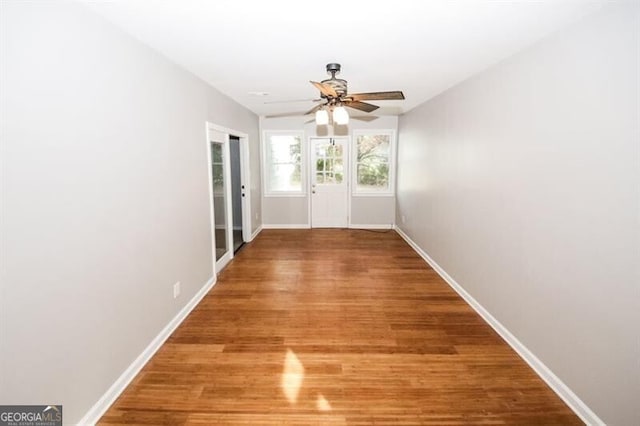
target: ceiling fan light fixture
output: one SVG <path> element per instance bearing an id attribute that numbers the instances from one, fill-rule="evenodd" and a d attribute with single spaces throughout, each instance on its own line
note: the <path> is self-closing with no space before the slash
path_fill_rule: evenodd
<path id="1" fill-rule="evenodd" d="M 336 124 L 340 125 L 344 125 L 348 124 L 349 120 L 349 116 L 347 111 L 345 107 L 343 106 L 338 106 L 334 108 L 333 113 L 333 119 Z"/>
<path id="2" fill-rule="evenodd" d="M 315 117 L 316 125 L 327 125 L 329 122 L 329 115 L 326 109 L 321 109 L 317 111 L 316 110 Z"/>

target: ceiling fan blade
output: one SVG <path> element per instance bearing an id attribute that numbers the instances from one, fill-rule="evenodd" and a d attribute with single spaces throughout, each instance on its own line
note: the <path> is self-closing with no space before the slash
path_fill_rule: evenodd
<path id="1" fill-rule="evenodd" d="M 338 97 L 338 95 L 334 88 L 327 84 L 318 82 L 310 81 L 323 95 L 333 97 Z"/>
<path id="2" fill-rule="evenodd" d="M 350 94 L 347 96 L 351 98 L 355 101 L 370 100 L 405 100 L 404 94 L 400 91 L 388 91 L 386 92 L 378 92 L 362 93 Z"/>
<path id="3" fill-rule="evenodd" d="M 265 118 L 274 118 L 289 117 L 302 116 L 306 114 L 303 112 L 286 112 L 288 113 L 283 113 L 267 115 L 266 114 Z"/>
<path id="4" fill-rule="evenodd" d="M 320 104 L 315 106 L 314 107 L 305 113 L 303 114 L 306 115 L 313 114 L 319 110 L 324 106 L 324 104 Z"/>
<path id="5" fill-rule="evenodd" d="M 378 119 L 380 117 L 373 115 L 370 115 L 366 116 L 351 116 L 350 119 L 367 122 L 370 122 Z"/>
<path id="6" fill-rule="evenodd" d="M 371 104 L 363 102 L 357 101 L 347 101 L 343 103 L 346 106 L 352 108 L 369 113 L 379 108 L 378 106 Z"/>
<path id="7" fill-rule="evenodd" d="M 269 104 L 288 103 L 307 102 L 318 102 L 322 100 L 323 99 L 298 99 L 294 100 L 282 100 L 272 101 L 268 101 L 262 102 L 265 104 Z"/>

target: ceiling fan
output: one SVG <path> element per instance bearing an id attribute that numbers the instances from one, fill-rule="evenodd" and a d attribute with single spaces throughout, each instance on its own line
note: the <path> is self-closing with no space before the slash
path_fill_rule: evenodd
<path id="1" fill-rule="evenodd" d="M 315 118 L 316 124 L 321 125 L 329 124 L 331 116 L 333 122 L 340 125 L 347 124 L 349 119 L 349 115 L 345 107 L 351 108 L 368 113 L 372 112 L 380 107 L 363 101 L 367 100 L 404 100 L 405 98 L 402 91 L 375 92 L 348 94 L 347 81 L 343 79 L 335 78 L 341 69 L 341 65 L 337 63 L 328 63 L 326 67 L 327 72 L 331 74 L 331 78 L 324 80 L 320 82 L 310 81 L 320 92 L 321 98 L 312 101 L 319 102 L 324 101 L 308 111 L 298 115 L 306 115 L 315 114 Z M 294 114 L 285 114 L 283 115 L 267 116 L 274 117 Z"/>

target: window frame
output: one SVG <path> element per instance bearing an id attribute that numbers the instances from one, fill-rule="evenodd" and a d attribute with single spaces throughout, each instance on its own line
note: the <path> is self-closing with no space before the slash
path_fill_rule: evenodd
<path id="1" fill-rule="evenodd" d="M 261 146 L 262 150 L 262 167 L 263 197 L 307 197 L 307 178 L 306 159 L 307 153 L 304 136 L 304 131 L 286 130 L 267 130 L 263 132 L 263 138 Z M 300 160 L 301 186 L 300 190 L 291 190 L 279 191 L 270 189 L 270 175 L 272 163 L 270 157 L 271 136 L 289 136 L 298 137 L 300 141 Z"/>
<path id="2" fill-rule="evenodd" d="M 396 153 L 397 140 L 396 139 L 396 131 L 393 129 L 358 129 L 353 131 L 352 138 L 352 156 L 351 167 L 352 171 L 350 179 L 352 187 L 351 194 L 354 197 L 384 197 L 395 196 Z M 375 136 L 378 135 L 389 135 L 389 159 L 388 163 L 389 169 L 388 183 L 389 181 L 388 189 L 379 191 L 371 190 L 359 190 L 357 185 L 358 179 L 358 136 Z"/>

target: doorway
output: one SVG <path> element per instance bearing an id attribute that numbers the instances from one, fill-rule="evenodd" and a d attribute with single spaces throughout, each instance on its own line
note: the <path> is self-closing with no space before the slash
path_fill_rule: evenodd
<path id="1" fill-rule="evenodd" d="M 234 252 L 238 250 L 243 243 L 251 240 L 251 226 L 249 151 L 248 135 L 207 122 L 207 155 L 209 167 L 210 213 L 213 262 L 213 274 L 219 273 L 234 256 Z"/>
<path id="2" fill-rule="evenodd" d="M 311 224 L 312 228 L 325 227 L 346 228 L 348 224 L 348 152 L 348 138 L 311 138 Z"/>
<path id="3" fill-rule="evenodd" d="M 243 231 L 243 219 L 242 198 L 245 197 L 244 188 L 242 181 L 241 159 L 240 138 L 231 134 L 229 140 L 231 183 L 232 215 L 232 246 L 234 254 L 244 245 Z"/>

